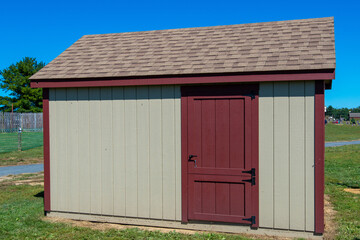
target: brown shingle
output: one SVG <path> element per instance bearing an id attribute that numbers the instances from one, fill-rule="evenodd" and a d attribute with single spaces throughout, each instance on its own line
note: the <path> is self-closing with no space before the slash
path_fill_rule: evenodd
<path id="1" fill-rule="evenodd" d="M 210 73 L 226 73 L 264 71 L 299 70 L 335 69 L 335 55 L 333 18 L 310 19 L 248 24 L 152 31 L 94 35 L 85 35 L 36 74 L 30 79 L 50 79 L 120 77 L 141 76 Z"/>

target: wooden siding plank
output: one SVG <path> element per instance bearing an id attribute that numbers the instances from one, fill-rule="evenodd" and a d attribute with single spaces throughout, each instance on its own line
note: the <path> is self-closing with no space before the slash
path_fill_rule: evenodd
<path id="1" fill-rule="evenodd" d="M 141 86 L 136 88 L 137 90 L 137 117 L 137 146 L 138 168 L 138 217 L 149 218 L 150 216 L 150 207 L 149 176 L 149 150 L 150 146 L 149 141 L 149 88 L 146 86 Z"/>
<path id="2" fill-rule="evenodd" d="M 90 172 L 90 151 L 89 142 L 90 130 L 89 105 L 89 88 L 78 88 L 78 125 L 79 129 L 78 142 L 78 150 L 79 172 L 79 200 L 80 204 L 79 209 L 80 212 L 89 213 L 91 208 L 90 204 L 91 194 L 91 188 L 90 183 L 91 179 Z"/>
<path id="3" fill-rule="evenodd" d="M 67 167 L 69 176 L 68 185 L 69 193 L 68 197 L 68 201 L 69 211 L 78 212 L 80 203 L 79 200 L 79 173 L 78 150 L 78 117 L 77 88 L 68 88 L 67 91 L 67 106 L 66 104 L 68 114 L 67 115 L 67 129 L 63 129 L 63 131 L 67 131 L 67 156 L 66 156 L 68 163 Z"/>
<path id="4" fill-rule="evenodd" d="M 270 228 L 274 227 L 274 181 L 274 171 L 273 173 L 274 165 L 274 83 L 261 83 L 259 91 L 259 219 L 260 227 L 265 227 Z"/>
<path id="5" fill-rule="evenodd" d="M 57 143 L 57 161 L 58 159 L 57 166 L 58 198 L 58 211 L 69 211 L 68 204 L 68 198 L 69 194 L 68 187 L 69 178 L 68 173 L 69 173 L 68 169 L 67 150 L 67 118 L 68 110 L 67 112 L 66 93 L 66 89 L 56 89 L 56 114 L 57 118 L 56 121 Z"/>
<path id="6" fill-rule="evenodd" d="M 57 155 L 58 157 L 57 138 L 57 119 L 56 114 L 58 110 L 57 111 L 56 93 L 56 89 L 49 89 L 49 118 L 50 142 L 50 162 L 51 160 L 50 169 L 50 202 L 51 210 L 58 210 L 58 200 L 59 196 L 58 194 L 57 173 L 58 165 L 57 161 L 58 161 Z"/>
<path id="7" fill-rule="evenodd" d="M 290 107 L 290 174 L 290 229 L 295 230 L 305 230 L 305 163 L 305 109 L 304 86 L 304 82 L 300 81 L 298 82 L 293 82 L 289 83 Z"/>
<path id="8" fill-rule="evenodd" d="M 274 169 L 274 228 L 289 229 L 289 187 L 290 189 L 289 180 L 289 82 L 282 83 L 274 83 Z"/>
<path id="9" fill-rule="evenodd" d="M 100 88 L 101 99 L 100 103 L 101 127 L 101 191 L 101 210 L 102 214 L 111 215 L 113 214 L 114 204 L 113 180 L 114 170 L 113 163 L 112 140 L 112 93 L 111 88 Z"/>
<path id="10" fill-rule="evenodd" d="M 100 88 L 89 88 L 89 92 L 90 130 L 90 134 L 89 138 L 90 144 L 90 167 L 91 183 L 90 181 L 91 189 L 91 213 L 97 214 L 101 214 L 101 165 L 101 126 L 100 103 Z"/>
<path id="11" fill-rule="evenodd" d="M 314 201 L 315 198 L 314 193 L 314 180 L 314 148 L 315 144 L 314 139 L 314 118 L 315 120 L 314 111 L 315 111 L 314 107 L 315 85 L 314 81 L 305 82 L 305 174 L 305 190 L 306 188 L 305 194 L 306 212 L 305 231 L 314 231 L 314 224 L 315 226 L 314 217 L 315 219 L 314 210 L 315 212 Z"/>
<path id="12" fill-rule="evenodd" d="M 126 180 L 126 174 L 125 151 L 126 153 L 125 144 L 125 129 L 124 92 L 124 87 L 116 87 L 112 89 L 113 103 L 113 111 L 112 115 L 113 119 L 113 147 L 114 169 L 114 215 L 121 216 L 126 216 Z"/>
<path id="13" fill-rule="evenodd" d="M 174 86 L 174 91 L 175 97 L 174 95 L 175 122 L 175 174 L 176 174 L 175 178 L 176 184 L 175 189 L 176 201 L 175 205 L 176 211 L 176 220 L 181 220 L 181 93 L 180 86 Z"/>
<path id="14" fill-rule="evenodd" d="M 175 129 L 174 98 L 174 86 L 162 86 L 162 123 L 163 157 L 163 219 L 175 219 L 175 155 L 175 141 L 174 137 Z"/>
<path id="15" fill-rule="evenodd" d="M 138 199 L 138 179 L 137 146 L 137 129 L 136 118 L 137 120 L 136 111 L 136 87 L 129 87 L 124 89 L 125 109 L 125 131 L 126 165 L 126 216 L 134 217 L 138 217 L 138 211 L 137 207 Z"/>
<path id="16" fill-rule="evenodd" d="M 149 92 L 149 111 L 150 119 L 149 117 L 150 125 L 150 149 L 149 153 L 150 167 L 149 165 L 150 171 L 150 218 L 161 219 L 163 218 L 162 204 L 163 202 L 163 183 L 162 185 L 163 177 L 163 163 L 162 144 L 162 102 L 162 91 L 160 86 L 151 87 L 151 89 Z"/>

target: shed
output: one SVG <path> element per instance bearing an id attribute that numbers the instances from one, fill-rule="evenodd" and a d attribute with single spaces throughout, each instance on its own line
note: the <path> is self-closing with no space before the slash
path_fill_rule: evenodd
<path id="1" fill-rule="evenodd" d="M 360 119 L 360 113 L 354 113 L 350 112 L 349 114 L 349 118 L 352 119 Z"/>
<path id="2" fill-rule="evenodd" d="M 229 232 L 242 232 L 305 236 L 324 233 L 324 90 L 330 88 L 335 75 L 335 54 L 333 18 L 310 19 L 235 25 L 112 34 L 85 35 L 31 78 L 32 88 L 43 88 L 44 123 L 45 213 L 50 216 L 140 225 Z"/>

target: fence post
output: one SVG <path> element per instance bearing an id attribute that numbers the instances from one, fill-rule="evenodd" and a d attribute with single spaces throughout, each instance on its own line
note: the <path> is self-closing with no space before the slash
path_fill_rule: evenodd
<path id="1" fill-rule="evenodd" d="M 22 138 L 21 140 L 22 136 L 22 131 L 21 127 L 19 127 L 18 134 L 18 151 L 22 151 Z"/>

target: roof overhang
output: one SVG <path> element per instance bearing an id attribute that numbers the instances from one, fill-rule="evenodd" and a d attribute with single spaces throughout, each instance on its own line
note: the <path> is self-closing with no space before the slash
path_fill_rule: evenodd
<path id="1" fill-rule="evenodd" d="M 278 81 L 297 81 L 320 80 L 325 80 L 325 85 L 326 89 L 331 89 L 331 83 L 335 76 L 335 69 L 327 70 L 305 72 L 294 71 L 269 73 L 252 73 L 232 75 L 218 75 L 214 76 L 208 75 L 172 76 L 125 78 L 108 78 L 66 79 L 37 79 L 32 80 L 30 86 L 33 88 L 61 88 L 84 87 L 103 87 L 126 86 L 163 85 L 179 85 L 196 84 L 241 83 L 269 82 Z"/>

